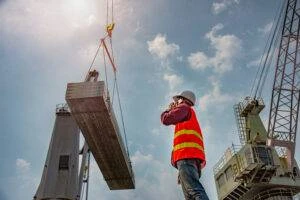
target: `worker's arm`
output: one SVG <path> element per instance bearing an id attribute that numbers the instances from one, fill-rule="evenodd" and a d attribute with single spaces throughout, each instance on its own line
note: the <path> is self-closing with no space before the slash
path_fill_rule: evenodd
<path id="1" fill-rule="evenodd" d="M 164 111 L 161 115 L 161 122 L 165 125 L 174 125 L 178 123 L 189 119 L 190 117 L 190 106 L 185 103 L 181 103 L 176 107 L 170 110 L 168 110 Z"/>

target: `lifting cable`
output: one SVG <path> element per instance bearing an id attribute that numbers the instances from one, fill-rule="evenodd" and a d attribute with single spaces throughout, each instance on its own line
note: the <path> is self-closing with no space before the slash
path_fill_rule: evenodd
<path id="1" fill-rule="evenodd" d="M 124 120 L 122 106 L 121 107 L 121 102 L 119 92 L 119 88 L 117 79 L 116 70 L 113 70 L 114 74 L 114 82 L 112 98 L 112 103 L 111 105 L 113 106 L 114 99 L 114 95 L 116 91 L 118 103 L 120 112 L 122 125 L 124 137 L 126 150 L 128 156 L 130 156 L 128 148 L 128 145 L 126 132 Z M 104 49 L 103 52 L 103 56 L 105 72 L 105 77 L 107 89 L 108 92 L 108 87 L 107 68 L 106 59 Z M 111 56 L 113 64 L 115 61 L 115 60 L 114 56 Z M 112 50 L 112 45 L 111 47 L 111 52 Z"/>
<path id="2" fill-rule="evenodd" d="M 103 50 L 103 61 L 105 74 L 105 78 L 106 90 L 107 94 L 109 94 L 108 83 L 107 68 L 106 62 L 106 58 L 104 48 Z"/>
<path id="3" fill-rule="evenodd" d="M 89 68 L 85 78 L 84 80 L 86 80 L 88 76 L 90 71 L 91 71 L 91 69 L 95 62 L 97 56 L 101 47 L 102 43 L 103 42 L 100 42 L 95 54 Z"/>
<path id="4" fill-rule="evenodd" d="M 265 56 L 261 71 L 258 81 L 256 89 L 255 88 L 254 98 L 262 96 L 261 95 L 261 93 L 265 83 L 272 61 L 274 57 L 275 47 L 278 40 L 278 36 L 277 31 L 278 25 L 277 23 L 273 33 L 269 48 L 268 49 L 266 56 Z M 274 43 L 275 34 L 277 36 Z"/>
<path id="5" fill-rule="evenodd" d="M 252 86 L 250 93 L 250 96 L 254 96 L 254 98 L 259 97 L 261 97 L 261 95 L 270 67 L 271 66 L 275 51 L 275 47 L 278 41 L 279 37 L 279 27 L 282 18 L 282 14 L 285 6 L 285 0 L 280 7 L 280 5 L 279 5 L 276 16 L 275 16 L 273 21 L 275 22 L 276 19 L 276 25 L 274 28 L 274 22 L 271 29 L 272 30 L 269 35 L 263 54 L 260 60 L 259 67 L 258 69 L 254 80 Z M 267 49 L 267 47 L 269 43 L 269 47 Z M 275 43 L 274 41 L 275 38 Z M 255 87 L 255 92 L 254 90 Z"/>
<path id="6" fill-rule="evenodd" d="M 108 16 L 109 18 L 108 12 L 109 8 L 108 3 L 109 5 L 108 0 L 107 1 L 107 29 L 109 37 L 110 48 L 111 52 L 111 57 L 108 51 L 105 42 L 104 44 L 104 48 L 106 48 L 107 53 L 110 59 L 112 65 L 114 69 L 114 82 L 112 98 L 112 106 L 113 104 L 115 90 L 117 94 L 119 108 L 121 117 L 121 119 L 123 130 L 124 137 L 126 150 L 128 157 L 130 157 L 129 151 L 128 149 L 128 145 L 126 131 L 124 120 L 123 111 L 122 107 L 119 93 L 119 89 L 116 72 L 115 63 L 115 58 L 113 49 L 112 38 L 111 32 L 109 32 L 108 28 L 114 28 L 114 6 L 113 8 L 114 2 L 115 1 L 111 0 L 111 24 L 108 24 Z"/>
<path id="7" fill-rule="evenodd" d="M 123 130 L 125 142 L 126 149 L 128 157 L 130 157 L 130 154 L 129 153 L 127 139 L 126 132 L 124 120 L 122 108 L 120 99 L 119 90 L 118 83 L 116 78 L 116 74 L 115 75 L 116 90 L 117 92 L 118 101 L 120 112 L 122 123 Z"/>
<path id="8" fill-rule="evenodd" d="M 259 88 L 257 96 L 260 97 L 261 97 L 267 77 L 269 73 L 269 71 L 271 67 L 272 62 L 274 57 L 276 48 L 275 48 L 278 43 L 279 36 L 277 35 L 275 38 L 274 46 L 273 46 L 270 58 L 268 61 L 267 66 L 266 72 L 264 73 L 264 77 L 262 79 L 261 87 Z M 277 34 L 279 34 L 278 32 Z"/>
<path id="9" fill-rule="evenodd" d="M 114 73 L 114 83 L 112 97 L 112 107 L 114 102 L 114 97 L 116 85 L 117 80 L 116 77 L 116 73 Z M 111 61 L 115 62 L 114 55 L 113 47 L 112 42 L 112 37 L 109 37 L 110 46 L 112 57 L 113 60 Z M 112 1 L 111 9 L 112 17 L 111 15 L 112 26 L 114 26 L 114 10 L 113 6 L 114 4 L 113 0 Z M 107 25 L 108 23 L 108 13 L 107 15 Z M 107 6 L 108 6 L 108 0 L 107 1 Z M 108 7 L 107 7 L 107 11 L 108 11 Z"/>
<path id="10" fill-rule="evenodd" d="M 114 77 L 114 81 L 111 106 L 113 106 L 114 99 L 115 93 L 116 92 L 118 102 L 119 106 L 120 115 L 122 124 L 125 143 L 126 150 L 128 157 L 130 156 L 128 148 L 128 145 L 126 132 L 124 119 L 119 92 L 119 88 L 117 80 L 115 60 L 112 41 L 112 32 L 114 28 L 115 23 L 114 22 L 114 11 L 113 4 L 114 4 L 113 0 L 111 0 L 111 23 L 109 23 L 109 0 L 107 0 L 107 4 L 106 7 L 107 11 L 106 16 L 106 32 L 107 32 L 104 38 L 100 39 L 100 43 L 93 58 L 92 63 L 91 63 L 86 76 L 87 77 L 92 68 L 99 53 L 100 48 L 102 47 L 103 52 L 103 60 L 105 75 L 105 81 L 107 93 L 108 95 L 109 90 L 107 67 L 107 62 L 106 55 L 113 69 Z M 108 37 L 109 41 L 109 50 L 108 48 L 105 41 Z"/>

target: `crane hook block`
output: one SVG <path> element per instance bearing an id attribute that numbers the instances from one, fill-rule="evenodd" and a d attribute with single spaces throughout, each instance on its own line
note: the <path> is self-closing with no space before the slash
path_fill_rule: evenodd
<path id="1" fill-rule="evenodd" d="M 108 24 L 106 27 L 106 30 L 110 38 L 112 35 L 112 33 L 115 26 L 115 23 L 110 23 L 112 24 Z"/>

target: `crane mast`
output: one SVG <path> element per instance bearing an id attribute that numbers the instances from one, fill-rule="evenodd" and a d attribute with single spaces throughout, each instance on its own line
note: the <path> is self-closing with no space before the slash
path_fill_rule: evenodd
<path id="1" fill-rule="evenodd" d="M 275 75 L 272 92 L 268 129 L 268 144 L 275 147 L 280 157 L 286 157 L 287 167 L 291 174 L 294 167 L 295 146 L 299 109 L 299 97 L 300 93 L 299 74 L 300 66 L 299 51 L 299 39 L 300 21 L 299 10 L 297 7 L 297 0 L 288 0 L 287 3 L 281 36 L 281 38 L 276 65 Z"/>

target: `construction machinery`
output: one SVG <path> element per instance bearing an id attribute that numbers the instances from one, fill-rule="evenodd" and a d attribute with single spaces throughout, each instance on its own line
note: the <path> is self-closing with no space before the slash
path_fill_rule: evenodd
<path id="1" fill-rule="evenodd" d="M 86 199 L 88 199 L 88 187 L 90 160 L 90 153 L 91 151 L 97 163 L 108 186 L 111 190 L 130 189 L 135 189 L 134 176 L 128 152 L 125 148 L 112 107 L 110 103 L 109 97 L 105 90 L 103 81 L 97 81 L 97 76 L 90 83 L 91 76 L 95 75 L 95 71 L 91 71 L 87 77 L 86 82 L 68 84 L 66 95 L 66 99 L 69 105 L 65 104 L 58 104 L 56 110 L 56 119 L 48 152 L 40 184 L 33 200 L 53 200 L 57 199 L 72 200 L 79 200 L 83 195 L 83 188 L 86 188 Z M 86 140 L 80 152 L 79 144 L 80 128 Z M 79 169 L 79 158 L 81 154 L 81 165 Z"/>
<path id="2" fill-rule="evenodd" d="M 298 165 L 294 157 L 295 153 L 296 139 L 300 99 L 300 65 L 299 48 L 300 12 L 297 0 L 286 0 L 283 3 L 272 38 L 261 68 L 261 72 L 256 81 L 256 89 L 254 95 L 246 98 L 241 102 L 234 106 L 235 115 L 241 144 L 228 148 L 223 156 L 214 168 L 214 176 L 219 200 L 291 200 L 296 194 L 300 192 L 300 173 Z M 276 38 L 279 39 L 278 54 L 276 58 L 276 66 L 272 92 L 269 116 L 268 127 L 265 127 L 259 115 L 265 107 L 265 103 L 260 96 L 265 80 L 268 69 L 272 62 L 270 54 L 274 49 Z"/>
<path id="3" fill-rule="evenodd" d="M 40 184 L 34 197 L 34 199 L 40 200 L 45 199 L 77 199 L 79 190 L 79 179 L 78 175 L 79 169 L 79 135 L 80 131 L 75 121 L 72 117 L 70 112 L 66 104 L 59 104 L 56 109 L 56 119 L 48 152 Z"/>
<path id="4" fill-rule="evenodd" d="M 34 200 L 78 200 L 83 198 L 85 189 L 85 199 L 88 200 L 90 157 L 92 153 L 110 190 L 114 190 L 135 189 L 135 182 L 127 142 L 116 74 L 117 70 L 113 54 L 112 41 L 112 32 L 115 25 L 112 17 L 112 23 L 106 26 L 106 34 L 101 40 L 95 55 L 83 82 L 72 83 L 68 83 L 65 97 L 67 104 L 58 105 L 56 109 L 56 119 L 48 152 L 40 184 L 34 197 Z M 114 84 L 112 96 L 117 96 L 118 100 L 123 129 L 125 138 L 122 138 L 116 117 L 113 108 L 112 99 L 110 99 L 108 83 L 108 78 L 106 66 L 106 58 L 107 56 L 114 73 Z M 99 71 L 92 70 L 97 56 L 102 47 L 103 53 L 103 57 L 105 69 L 105 81 L 98 81 Z M 80 131 L 82 132 L 85 140 L 83 147 L 80 149 L 79 145 Z M 81 155 L 81 165 L 78 163 Z M 113 14 L 113 0 L 111 6 Z M 109 40 L 110 46 L 105 43 Z M 107 12 L 109 7 L 107 2 Z M 116 90 L 117 95 L 114 95 Z"/>

